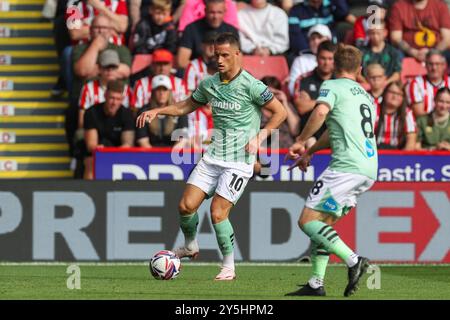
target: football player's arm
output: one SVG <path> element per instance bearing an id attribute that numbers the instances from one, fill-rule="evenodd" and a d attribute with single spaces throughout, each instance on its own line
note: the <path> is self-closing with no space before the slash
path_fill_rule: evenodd
<path id="1" fill-rule="evenodd" d="M 310 156 L 311 156 L 316 152 L 320 150 L 325 149 L 330 147 L 329 135 L 328 128 L 320 137 L 313 146 L 306 151 L 306 153 Z"/>
<path id="2" fill-rule="evenodd" d="M 296 140 L 305 142 L 307 140 L 317 132 L 321 127 L 325 121 L 326 117 L 330 110 L 330 108 L 326 103 L 319 102 L 314 109 L 306 124 L 301 133 Z"/>
<path id="3" fill-rule="evenodd" d="M 264 107 L 265 109 L 269 110 L 272 114 L 267 123 L 263 129 L 259 131 L 258 136 L 258 141 L 264 141 L 271 133 L 273 129 L 277 129 L 286 119 L 287 115 L 287 112 L 281 102 L 274 96 Z"/>

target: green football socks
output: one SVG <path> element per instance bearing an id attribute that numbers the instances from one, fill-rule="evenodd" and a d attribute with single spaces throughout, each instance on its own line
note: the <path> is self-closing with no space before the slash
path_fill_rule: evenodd
<path id="1" fill-rule="evenodd" d="M 229 220 L 225 218 L 225 220 L 213 225 L 215 231 L 218 244 L 221 252 L 224 257 L 232 254 L 234 249 L 234 231 L 232 226 Z"/>
<path id="2" fill-rule="evenodd" d="M 197 232 L 197 227 L 199 223 L 199 218 L 197 212 L 194 213 L 190 215 L 180 215 L 180 226 L 185 238 L 186 247 L 189 247 L 189 244 L 193 242 L 195 239 Z"/>

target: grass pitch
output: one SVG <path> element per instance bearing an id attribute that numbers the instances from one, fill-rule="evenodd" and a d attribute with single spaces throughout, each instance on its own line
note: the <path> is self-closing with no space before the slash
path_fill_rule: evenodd
<path id="1" fill-rule="evenodd" d="M 237 280 L 229 282 L 218 282 L 212 280 L 219 271 L 218 264 L 184 263 L 178 279 L 167 281 L 154 280 L 149 273 L 148 266 L 142 263 L 130 264 L 78 264 L 81 272 L 81 289 L 68 289 L 66 284 L 69 276 L 66 271 L 69 264 L 0 264 L 0 299 L 155 299 L 172 300 L 180 299 L 253 300 L 302 299 L 297 297 L 285 297 L 284 294 L 298 289 L 296 285 L 306 283 L 311 269 L 309 264 L 236 264 Z M 314 299 L 450 299 L 450 265 L 420 265 L 410 266 L 380 265 L 380 289 L 368 289 L 366 280 L 374 274 L 367 274 L 361 279 L 359 291 L 350 298 L 343 298 L 343 292 L 347 280 L 346 267 L 342 265 L 330 265 L 327 270 L 326 285 L 327 297 Z"/>

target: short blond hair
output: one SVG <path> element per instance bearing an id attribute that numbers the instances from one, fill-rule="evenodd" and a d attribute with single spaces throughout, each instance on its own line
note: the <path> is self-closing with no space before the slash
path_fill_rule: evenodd
<path id="1" fill-rule="evenodd" d="M 382 70 L 384 75 L 385 75 L 385 69 L 381 64 L 377 63 L 372 63 L 367 66 L 366 66 L 365 70 L 365 74 L 369 75 L 373 71 L 377 69 Z"/>
<path id="2" fill-rule="evenodd" d="M 170 11 L 172 7 L 172 1 L 170 0 L 152 0 L 152 2 L 150 5 L 150 9 L 155 10 Z"/>
<path id="3" fill-rule="evenodd" d="M 357 48 L 351 45 L 347 45 L 340 43 L 334 56 L 335 69 L 336 73 L 348 72 L 349 73 L 357 73 L 362 63 L 362 52 Z"/>

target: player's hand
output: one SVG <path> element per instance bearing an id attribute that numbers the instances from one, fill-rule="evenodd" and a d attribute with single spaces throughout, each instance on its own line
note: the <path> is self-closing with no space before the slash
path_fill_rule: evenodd
<path id="1" fill-rule="evenodd" d="M 259 148 L 259 140 L 257 136 L 253 138 L 249 140 L 249 141 L 245 147 L 246 152 L 252 154 L 256 154 Z"/>
<path id="2" fill-rule="evenodd" d="M 151 123 L 152 120 L 158 115 L 158 111 L 155 109 L 147 111 L 146 111 L 139 115 L 137 119 L 136 120 L 136 124 L 137 128 L 140 128 L 144 127 L 146 123 Z"/>
<path id="3" fill-rule="evenodd" d="M 288 152 L 284 160 L 285 161 L 288 159 L 295 160 L 299 158 L 299 156 L 303 155 L 305 153 L 306 149 L 305 144 L 307 143 L 302 141 L 297 141 L 290 147 Z"/>
<path id="4" fill-rule="evenodd" d="M 288 169 L 288 172 L 296 167 L 299 167 L 300 170 L 304 172 L 306 172 L 308 167 L 310 166 L 312 156 L 307 153 L 305 153 L 297 159 Z"/>

